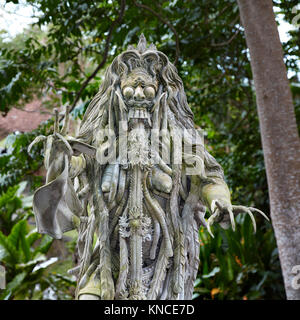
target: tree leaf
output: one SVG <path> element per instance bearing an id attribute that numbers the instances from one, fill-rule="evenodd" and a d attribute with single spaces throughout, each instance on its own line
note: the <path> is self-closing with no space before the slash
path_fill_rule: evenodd
<path id="1" fill-rule="evenodd" d="M 15 247 L 11 244 L 7 237 L 0 231 L 0 245 L 2 246 L 2 250 L 5 250 L 5 254 L 4 252 L 3 254 L 6 258 L 8 262 L 13 263 L 14 263 L 18 262 L 18 258 L 19 256 L 18 252 Z"/>
<path id="2" fill-rule="evenodd" d="M 22 220 L 21 228 L 20 233 L 20 242 L 22 250 L 25 260 L 25 262 L 28 262 L 30 259 L 31 254 L 30 249 L 29 243 L 28 243 L 26 238 L 27 230 L 27 222 L 24 220 Z"/>
<path id="3" fill-rule="evenodd" d="M 202 278 L 206 278 L 204 279 L 214 277 L 216 274 L 220 272 L 220 268 L 219 267 L 215 267 L 209 274 L 206 274 L 202 275 Z"/>
<path id="4" fill-rule="evenodd" d="M 5 297 L 9 294 L 11 295 L 15 293 L 15 292 L 22 283 L 25 278 L 27 274 L 27 272 L 23 271 L 23 272 L 16 275 L 13 279 L 13 280 L 8 283 L 5 290 L 4 291 L 1 295 L 0 298 L 4 298 Z"/>
<path id="5" fill-rule="evenodd" d="M 49 235 L 44 235 L 42 238 L 40 243 L 36 248 L 33 255 L 34 256 L 38 253 L 42 253 L 46 254 L 49 249 L 53 241 L 53 237 L 52 239 Z"/>
<path id="6" fill-rule="evenodd" d="M 28 243 L 29 246 L 31 247 L 35 241 L 39 239 L 40 237 L 41 239 L 41 234 L 36 231 L 36 229 L 34 229 L 33 232 L 32 232 L 28 234 L 27 233 L 26 239 Z"/>

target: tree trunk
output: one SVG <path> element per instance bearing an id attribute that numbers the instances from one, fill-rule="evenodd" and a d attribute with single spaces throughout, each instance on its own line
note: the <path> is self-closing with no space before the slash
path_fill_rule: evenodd
<path id="1" fill-rule="evenodd" d="M 255 87 L 262 142 L 266 167 L 270 199 L 272 223 L 274 228 L 285 285 L 287 298 L 293 300 L 300 299 L 300 287 L 296 280 L 300 278 L 292 272 L 294 266 L 294 272 L 299 271 L 300 258 L 300 143 L 292 98 L 283 58 L 283 52 L 279 37 L 271 0 L 238 0 L 241 18 L 245 31 L 247 44 L 250 51 L 251 63 Z"/>

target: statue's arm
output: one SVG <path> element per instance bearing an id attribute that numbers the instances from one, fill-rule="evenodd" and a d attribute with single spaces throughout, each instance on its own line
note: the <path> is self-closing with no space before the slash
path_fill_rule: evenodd
<path id="1" fill-rule="evenodd" d="M 256 229 L 256 223 L 252 212 L 257 212 L 263 215 L 267 219 L 268 219 L 264 213 L 255 208 L 238 205 L 232 205 L 231 202 L 230 191 L 224 179 L 223 171 L 221 167 L 213 157 L 205 150 L 204 157 L 205 171 L 206 177 L 201 178 L 200 196 L 211 213 L 211 215 L 207 221 L 207 228 L 210 234 L 213 236 L 209 227 L 215 222 L 219 223 L 223 228 L 227 229 L 231 225 L 233 230 L 235 230 L 235 223 L 234 216 L 240 213 L 245 213 L 249 215 L 252 221 L 254 228 L 254 232 Z"/>
<path id="2" fill-rule="evenodd" d="M 81 203 L 75 191 L 71 178 L 81 173 L 85 166 L 85 161 L 83 156 L 73 156 L 61 145 L 61 141 L 55 141 L 49 150 L 46 146 L 44 163 L 47 172 L 45 185 L 36 190 L 33 200 L 33 209 L 35 214 L 38 231 L 41 233 L 45 233 L 55 238 L 60 239 L 63 233 L 75 229 L 79 223 L 79 217 L 82 210 Z"/>
<path id="3" fill-rule="evenodd" d="M 207 206 L 210 210 L 212 213 L 214 209 L 213 207 L 214 203 L 218 200 L 231 204 L 231 198 L 229 189 L 225 181 L 219 178 L 216 178 L 214 182 L 212 183 L 205 184 L 201 189 L 201 194 L 202 198 Z"/>
<path id="4" fill-rule="evenodd" d="M 221 166 L 211 154 L 204 148 L 204 160 L 205 176 L 201 178 L 200 191 L 200 195 L 208 209 L 209 209 L 212 214 L 215 210 L 215 205 L 216 201 L 223 202 L 231 206 L 231 198 L 229 189 L 225 181 L 223 170 Z"/>
<path id="5" fill-rule="evenodd" d="M 82 205 L 74 189 L 73 183 L 71 179 L 78 175 L 84 170 L 86 165 L 84 155 L 77 149 L 90 147 L 71 137 L 67 137 L 64 131 L 58 132 L 57 117 L 56 118 L 54 134 L 47 137 L 42 137 L 45 141 L 44 156 L 44 164 L 47 172 L 45 185 L 36 190 L 33 200 L 33 209 L 35 214 L 37 226 L 39 232 L 48 234 L 53 237 L 60 239 L 64 232 L 75 229 L 79 225 L 79 220 L 82 210 Z M 29 146 L 29 150 L 35 142 L 42 141 L 40 137 Z"/>

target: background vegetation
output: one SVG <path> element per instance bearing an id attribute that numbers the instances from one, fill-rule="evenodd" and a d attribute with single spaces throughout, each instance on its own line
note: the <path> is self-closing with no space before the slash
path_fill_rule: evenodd
<path id="1" fill-rule="evenodd" d="M 269 206 L 267 185 L 249 57 L 236 0 L 142 1 L 33 0 L 26 3 L 37 8 L 37 23 L 24 33 L 8 41 L 3 32 L 0 41 L 0 110 L 4 115 L 14 106 L 22 107 L 28 101 L 35 97 L 47 97 L 45 103 L 49 109 L 69 104 L 73 110 L 73 118 L 80 118 L 89 102 L 96 93 L 106 66 L 130 44 L 136 44 L 139 36 L 143 31 L 148 41 L 152 42 L 174 62 L 184 83 L 189 103 L 195 115 L 195 123 L 205 131 L 209 150 L 223 166 L 227 181 L 231 189 L 233 203 L 256 207 L 269 214 Z M 29 156 L 26 149 L 35 136 L 49 132 L 53 121 L 48 121 L 32 132 L 10 135 L 6 140 L 6 146 L 0 157 L 0 230 L 0 260 L 7 270 L 7 289 L 1 293 L 0 299 L 71 299 L 75 280 L 67 276 L 66 267 L 58 260 L 51 256 L 51 240 L 47 237 L 38 235 L 34 228 L 31 208 L 20 191 L 20 181 L 27 181 L 26 194 L 30 195 L 43 182 L 43 178 L 33 174 L 42 164 L 42 147 L 37 145 Z M 226 231 L 214 226 L 215 239 L 211 238 L 203 228 L 199 233 L 201 241 L 200 266 L 194 294 L 195 299 L 281 299 L 285 297 L 275 238 L 271 224 L 257 217 L 258 230 L 255 236 L 248 217 L 238 216 L 237 232 Z M 298 77 L 300 50 L 300 29 L 290 32 L 290 38 L 284 45 L 285 59 L 294 99 L 298 124 L 300 116 L 300 86 Z M 298 0 L 282 1 L 273 1 L 278 17 L 290 23 L 294 17 L 291 9 L 298 4 Z M 71 257 L 75 246 L 70 242 L 67 249 Z"/>

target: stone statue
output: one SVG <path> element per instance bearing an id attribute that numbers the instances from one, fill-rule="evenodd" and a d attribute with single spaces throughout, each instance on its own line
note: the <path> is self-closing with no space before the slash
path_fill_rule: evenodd
<path id="1" fill-rule="evenodd" d="M 143 34 L 136 48 L 132 46 L 115 58 L 107 70 L 99 91 L 88 106 L 76 138 L 68 136 L 69 114 L 66 110 L 63 128 L 59 128 L 57 111 L 53 135 L 38 138 L 30 145 L 45 139 L 45 166 L 47 170 L 46 184 L 35 192 L 33 204 L 38 230 L 60 240 L 64 232 L 77 228 L 78 232 L 77 248 L 80 259 L 79 265 L 68 272 L 77 276 L 76 299 L 130 299 L 134 300 L 149 299 L 191 299 L 199 263 L 199 250 L 198 231 L 201 224 L 209 228 L 215 221 L 225 228 L 231 226 L 235 229 L 234 215 L 243 212 L 249 214 L 255 227 L 255 220 L 252 212 L 259 212 L 267 218 L 259 209 L 231 205 L 229 190 L 224 180 L 222 168 L 206 150 L 200 132 L 194 128 L 192 111 L 188 105 L 182 82 L 177 73 L 175 66 L 152 44 L 148 46 Z M 206 206 L 211 214 L 207 221 L 204 216 Z"/>

